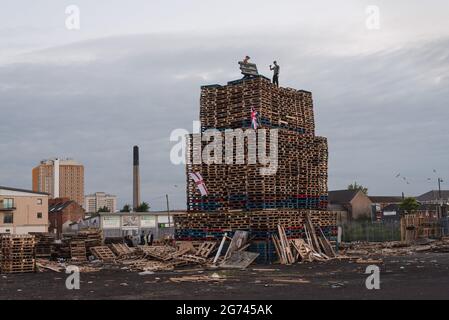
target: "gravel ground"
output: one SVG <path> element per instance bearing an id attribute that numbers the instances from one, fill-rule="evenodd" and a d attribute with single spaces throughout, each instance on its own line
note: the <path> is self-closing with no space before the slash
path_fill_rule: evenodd
<path id="1" fill-rule="evenodd" d="M 449 299 L 449 254 L 421 253 L 412 255 L 385 258 L 381 270 L 381 290 L 367 290 L 365 286 L 365 266 L 347 261 L 334 261 L 326 263 L 299 264 L 292 266 L 271 265 L 267 266 L 252 266 L 246 270 L 184 270 L 143 275 L 123 270 L 110 268 L 94 273 L 81 273 L 80 290 L 67 290 L 65 284 L 66 274 L 49 271 L 33 274 L 0 275 L 0 299 L 5 300 L 29 299 L 54 300 L 82 300 L 111 299 L 136 300 L 140 299 L 151 300 L 239 300 L 243 299 L 266 300 L 335 299 Z M 175 282 L 170 278 L 179 278 L 189 276 L 212 277 L 220 277 L 223 281 L 195 282 Z M 261 271 L 256 269 L 274 269 L 276 270 Z"/>

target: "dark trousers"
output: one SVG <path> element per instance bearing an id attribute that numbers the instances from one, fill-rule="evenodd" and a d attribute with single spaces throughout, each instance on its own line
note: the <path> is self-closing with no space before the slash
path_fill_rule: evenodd
<path id="1" fill-rule="evenodd" d="M 279 75 L 277 74 L 276 73 L 273 77 L 273 84 L 275 84 L 278 88 L 279 86 Z"/>

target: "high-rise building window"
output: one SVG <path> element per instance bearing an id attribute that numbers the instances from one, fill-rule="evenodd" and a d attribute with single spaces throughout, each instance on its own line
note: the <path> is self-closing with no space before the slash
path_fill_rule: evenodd
<path id="1" fill-rule="evenodd" d="M 37 218 L 40 219 L 42 219 L 43 215 L 41 212 L 38 212 L 37 214 Z"/>
<path id="2" fill-rule="evenodd" d="M 42 199 L 37 199 L 37 205 L 42 205 L 43 202 Z"/>

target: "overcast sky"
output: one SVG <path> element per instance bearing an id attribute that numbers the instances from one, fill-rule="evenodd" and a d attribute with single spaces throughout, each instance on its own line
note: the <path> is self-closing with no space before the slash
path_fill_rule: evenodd
<path id="1" fill-rule="evenodd" d="M 42 159 L 53 157 L 69 157 L 77 159 L 85 165 L 87 193 L 101 191 L 117 194 L 120 206 L 132 200 L 132 145 L 141 146 L 142 197 L 156 210 L 165 208 L 165 193 L 169 194 L 174 208 L 185 208 L 185 168 L 170 163 L 170 132 L 177 128 L 191 129 L 193 120 L 198 120 L 200 85 L 216 83 L 222 84 L 240 78 L 237 61 L 248 53 L 264 75 L 271 76 L 267 66 L 276 58 L 282 67 L 281 85 L 312 91 L 314 96 L 317 134 L 328 137 L 330 153 L 329 189 L 342 189 L 354 180 L 367 186 L 373 195 L 417 195 L 437 187 L 437 174 L 449 182 L 448 100 L 449 96 L 449 2 L 445 0 L 376 0 L 313 1 L 285 0 L 279 1 L 123 0 L 38 0 L 0 0 L 0 147 L 2 158 L 0 169 L 0 185 L 31 189 L 31 169 Z M 76 4 L 80 10 L 80 30 L 66 29 L 66 8 Z M 371 5 L 379 6 L 380 30 L 367 28 L 367 8 Z"/>

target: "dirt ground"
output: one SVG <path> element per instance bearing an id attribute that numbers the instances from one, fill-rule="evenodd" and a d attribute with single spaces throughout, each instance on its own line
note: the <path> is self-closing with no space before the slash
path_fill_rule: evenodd
<path id="1" fill-rule="evenodd" d="M 33 274 L 0 275 L 0 299 L 31 299 L 54 300 L 62 299 L 75 300 L 117 299 L 130 300 L 144 299 L 149 300 L 171 299 L 176 300 L 231 300 L 250 299 L 254 300 L 341 299 L 449 299 L 449 254 L 427 253 L 420 253 L 411 255 L 385 258 L 381 270 L 381 290 L 367 290 L 365 286 L 365 272 L 366 266 L 347 261 L 334 261 L 327 263 L 313 263 L 288 266 L 273 265 L 267 266 L 254 265 L 246 270 L 182 270 L 145 275 L 112 268 L 94 273 L 81 273 L 80 290 L 67 290 L 65 284 L 66 274 L 49 271 Z M 224 281 L 200 282 L 174 282 L 169 278 L 178 278 L 188 276 L 209 276 L 218 274 Z M 275 269 L 277 270 L 262 271 L 257 269 Z"/>

